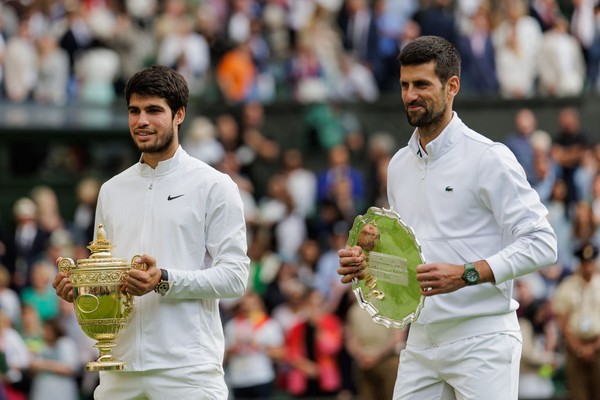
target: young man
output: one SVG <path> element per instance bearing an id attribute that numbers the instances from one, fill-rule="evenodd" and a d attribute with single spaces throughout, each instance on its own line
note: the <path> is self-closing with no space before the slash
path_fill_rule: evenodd
<path id="1" fill-rule="evenodd" d="M 103 224 L 108 238 L 115 244 L 113 255 L 127 259 L 136 254 L 143 254 L 140 261 L 149 265 L 147 271 L 131 269 L 124 289 L 135 296 L 135 307 L 130 319 L 119 334 L 113 354 L 126 363 L 126 370 L 121 372 L 100 372 L 100 383 L 95 392 L 95 399 L 228 399 L 228 393 L 223 372 L 224 339 L 218 306 L 218 298 L 237 297 L 244 293 L 248 278 L 249 259 L 246 254 L 246 230 L 241 199 L 237 187 L 230 178 L 202 162 L 189 156 L 179 145 L 179 127 L 184 121 L 188 97 L 188 88 L 183 77 L 168 67 L 152 66 L 137 73 L 128 81 L 125 92 L 128 109 L 130 134 L 141 155 L 139 162 L 106 182 L 100 190 L 96 214 L 96 225 Z M 69 277 L 59 272 L 53 283 L 59 297 L 72 301 L 72 287 Z"/>
<path id="2" fill-rule="evenodd" d="M 547 211 L 527 181 L 523 169 L 506 146 L 492 141 L 468 128 L 453 110 L 453 101 L 460 88 L 460 58 L 455 47 L 441 37 L 423 36 L 407 44 L 400 54 L 400 81 L 407 120 L 416 128 L 407 145 L 395 154 L 388 167 L 388 197 L 390 205 L 413 229 L 422 246 L 425 263 L 417 267 L 417 280 L 426 299 L 419 318 L 411 324 L 406 348 L 402 351 L 394 395 L 394 400 L 449 399 L 474 399 L 501 400 L 517 399 L 521 338 L 516 312 L 518 303 L 512 299 L 512 280 L 554 262 L 556 258 L 556 239 L 546 217 Z M 360 246 L 339 250 L 341 281 L 348 284 L 355 277 L 362 278 L 365 265 Z"/>

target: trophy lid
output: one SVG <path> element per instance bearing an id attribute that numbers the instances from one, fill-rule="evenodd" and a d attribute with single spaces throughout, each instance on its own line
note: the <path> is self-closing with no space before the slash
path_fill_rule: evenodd
<path id="1" fill-rule="evenodd" d="M 119 262 L 126 263 L 126 259 L 122 259 L 113 258 L 111 251 L 114 246 L 106 237 L 106 233 L 103 224 L 99 224 L 97 228 L 96 239 L 87 246 L 91 253 L 90 257 L 88 259 L 78 260 L 78 264 L 82 266 L 94 266 L 98 263 L 98 266 L 104 266 L 108 263 Z"/>

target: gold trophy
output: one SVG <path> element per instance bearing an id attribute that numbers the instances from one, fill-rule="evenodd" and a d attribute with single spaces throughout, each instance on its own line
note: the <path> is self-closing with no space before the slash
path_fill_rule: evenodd
<path id="1" fill-rule="evenodd" d="M 134 256 L 129 264 L 126 259 L 113 257 L 111 253 L 113 246 L 107 238 L 103 225 L 99 224 L 97 230 L 96 240 L 91 242 L 87 247 L 91 252 L 89 259 L 79 259 L 76 263 L 70 258 L 60 258 L 58 264 L 59 270 L 68 274 L 71 279 L 73 290 L 73 301 L 78 322 L 85 334 L 98 342 L 93 346 L 99 349 L 99 358 L 86 364 L 86 371 L 124 370 L 125 363 L 115 359 L 112 354 L 112 349 L 115 345 L 115 338 L 126 322 L 128 317 L 133 309 L 133 297 L 122 290 L 122 286 L 125 282 L 128 269 L 133 268 L 145 270 L 148 266 L 135 262 L 139 255 Z"/>

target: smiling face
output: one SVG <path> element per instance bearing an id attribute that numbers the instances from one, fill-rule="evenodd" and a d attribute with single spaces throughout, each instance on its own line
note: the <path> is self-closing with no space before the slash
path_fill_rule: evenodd
<path id="1" fill-rule="evenodd" d="M 401 67 L 400 76 L 400 82 L 402 89 L 402 96 L 408 121 L 412 126 L 420 128 L 420 133 L 438 134 L 452 118 L 452 106 L 453 98 L 458 93 L 459 81 L 457 77 L 453 76 L 444 85 L 435 72 L 436 64 L 434 60 L 423 64 L 407 65 Z"/>
<path id="2" fill-rule="evenodd" d="M 138 149 L 143 153 L 142 157 L 143 161 L 152 167 L 155 168 L 159 161 L 165 160 L 173 156 L 179 145 L 178 138 L 178 128 L 185 116 L 185 109 L 181 108 L 173 114 L 165 99 L 155 96 L 143 96 L 133 93 L 130 98 L 128 108 L 128 122 L 131 136 Z"/>

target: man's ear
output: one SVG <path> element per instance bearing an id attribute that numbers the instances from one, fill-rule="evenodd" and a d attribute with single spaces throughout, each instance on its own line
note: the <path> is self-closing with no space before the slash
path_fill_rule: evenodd
<path id="1" fill-rule="evenodd" d="M 184 121 L 185 117 L 185 109 L 186 108 L 182 107 L 175 113 L 174 120 L 175 124 L 178 125 L 179 125 Z"/>
<path id="2" fill-rule="evenodd" d="M 449 78 L 446 84 L 446 89 L 448 94 L 453 97 L 457 95 L 460 89 L 460 79 L 456 76 L 451 76 L 453 77 Z"/>

